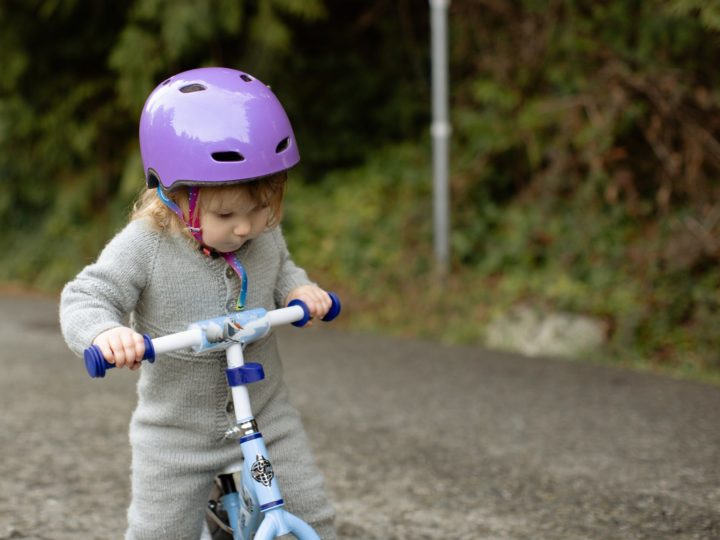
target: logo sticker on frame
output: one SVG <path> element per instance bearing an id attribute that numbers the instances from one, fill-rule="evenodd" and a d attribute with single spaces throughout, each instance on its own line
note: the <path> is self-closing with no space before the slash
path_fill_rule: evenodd
<path id="1" fill-rule="evenodd" d="M 274 477 L 274 472 L 270 461 L 263 456 L 258 454 L 255 461 L 251 467 L 251 475 L 253 479 L 266 487 L 269 487 Z"/>

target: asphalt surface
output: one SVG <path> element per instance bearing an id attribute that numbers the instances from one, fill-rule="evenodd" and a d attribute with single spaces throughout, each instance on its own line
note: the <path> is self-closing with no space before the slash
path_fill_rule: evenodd
<path id="1" fill-rule="evenodd" d="M 344 539 L 720 539 L 720 388 L 560 360 L 532 359 L 482 350 L 353 334 L 326 327 L 281 332 L 281 346 L 292 396 L 301 410 L 338 512 L 338 533 Z M 57 327 L 56 302 L 39 297 L 0 296 L 0 539 L 121 539 L 129 490 L 128 420 L 134 406 L 136 373 L 118 370 L 102 380 L 89 380 L 80 362 L 65 347 Z"/>

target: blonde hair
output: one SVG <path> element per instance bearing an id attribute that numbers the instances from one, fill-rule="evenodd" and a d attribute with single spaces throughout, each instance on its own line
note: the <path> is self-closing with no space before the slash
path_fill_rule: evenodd
<path id="1" fill-rule="evenodd" d="M 201 213 L 209 204 L 211 200 L 223 199 L 239 195 L 248 196 L 254 204 L 270 206 L 270 215 L 267 225 L 268 229 L 276 227 L 280 223 L 282 216 L 282 204 L 288 175 L 284 172 L 279 174 L 253 181 L 218 186 L 208 185 L 200 186 L 198 194 L 198 207 Z M 155 189 L 148 189 L 141 194 L 134 205 L 130 218 L 132 220 L 147 218 L 159 230 L 171 233 L 181 233 L 190 236 L 187 227 L 171 209 L 166 206 L 158 196 Z M 183 186 L 166 193 L 183 211 L 186 216 L 188 212 L 188 188 Z"/>

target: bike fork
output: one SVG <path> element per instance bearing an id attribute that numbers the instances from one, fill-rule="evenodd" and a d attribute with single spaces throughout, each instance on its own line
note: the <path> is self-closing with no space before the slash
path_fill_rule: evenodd
<path id="1" fill-rule="evenodd" d="M 236 425 L 231 432 L 236 435 L 244 457 L 242 480 L 243 497 L 241 502 L 236 486 L 228 501 L 228 505 L 239 510 L 232 510 L 235 524 L 231 524 L 235 540 L 249 539 L 258 526 L 255 540 L 269 540 L 278 536 L 292 533 L 301 540 L 321 540 L 310 526 L 284 509 L 284 503 L 264 441 L 251 410 L 247 385 L 263 379 L 264 375 L 262 368 L 259 364 L 245 363 L 242 347 L 239 343 L 230 346 L 226 352 L 228 368 L 226 372 L 231 391 L 236 417 Z"/>
<path id="2" fill-rule="evenodd" d="M 261 433 L 258 431 L 254 420 L 242 423 L 245 434 L 239 440 L 244 459 L 242 474 L 242 484 L 238 487 L 233 473 L 218 475 L 222 490 L 221 505 L 227 516 L 228 524 L 233 532 L 233 540 L 243 540 L 252 538 L 254 533 L 261 530 L 274 531 L 268 538 L 290 533 L 296 527 L 286 524 L 283 511 L 279 516 L 273 511 L 282 509 L 284 503 Z M 270 521 L 265 526 L 259 527 L 266 520 Z"/>

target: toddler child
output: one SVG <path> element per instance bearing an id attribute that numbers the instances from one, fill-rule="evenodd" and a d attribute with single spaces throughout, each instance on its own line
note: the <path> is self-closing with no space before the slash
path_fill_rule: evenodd
<path id="1" fill-rule="evenodd" d="M 145 348 L 141 334 L 160 336 L 185 330 L 190 322 L 212 318 L 247 306 L 274 309 L 298 298 L 306 303 L 313 317 L 323 317 L 332 306 L 328 294 L 310 281 L 305 271 L 293 263 L 279 227 L 287 172 L 300 158 L 292 127 L 280 102 L 266 85 L 246 73 L 226 68 L 205 68 L 182 72 L 164 81 L 149 95 L 140 118 L 140 146 L 148 190 L 137 201 L 130 223 L 108 243 L 95 263 L 88 266 L 62 291 L 60 313 L 62 332 L 70 348 L 79 354 L 92 344 L 98 345 L 105 358 L 118 367 L 138 368 Z M 141 370 L 137 387 L 138 403 L 132 417 L 129 436 L 132 449 L 132 492 L 126 539 L 197 540 L 201 534 L 206 506 L 215 475 L 239 460 L 240 450 L 236 441 L 223 439 L 226 431 L 234 422 L 226 377 L 224 352 L 198 356 L 184 351 L 166 355 L 150 367 Z M 311 524 L 323 539 L 335 538 L 332 508 L 325 497 L 322 476 L 315 464 L 298 412 L 289 401 L 275 338 L 272 334 L 246 347 L 246 359 L 264 364 L 266 379 L 249 386 L 251 400 L 289 510 Z"/>

